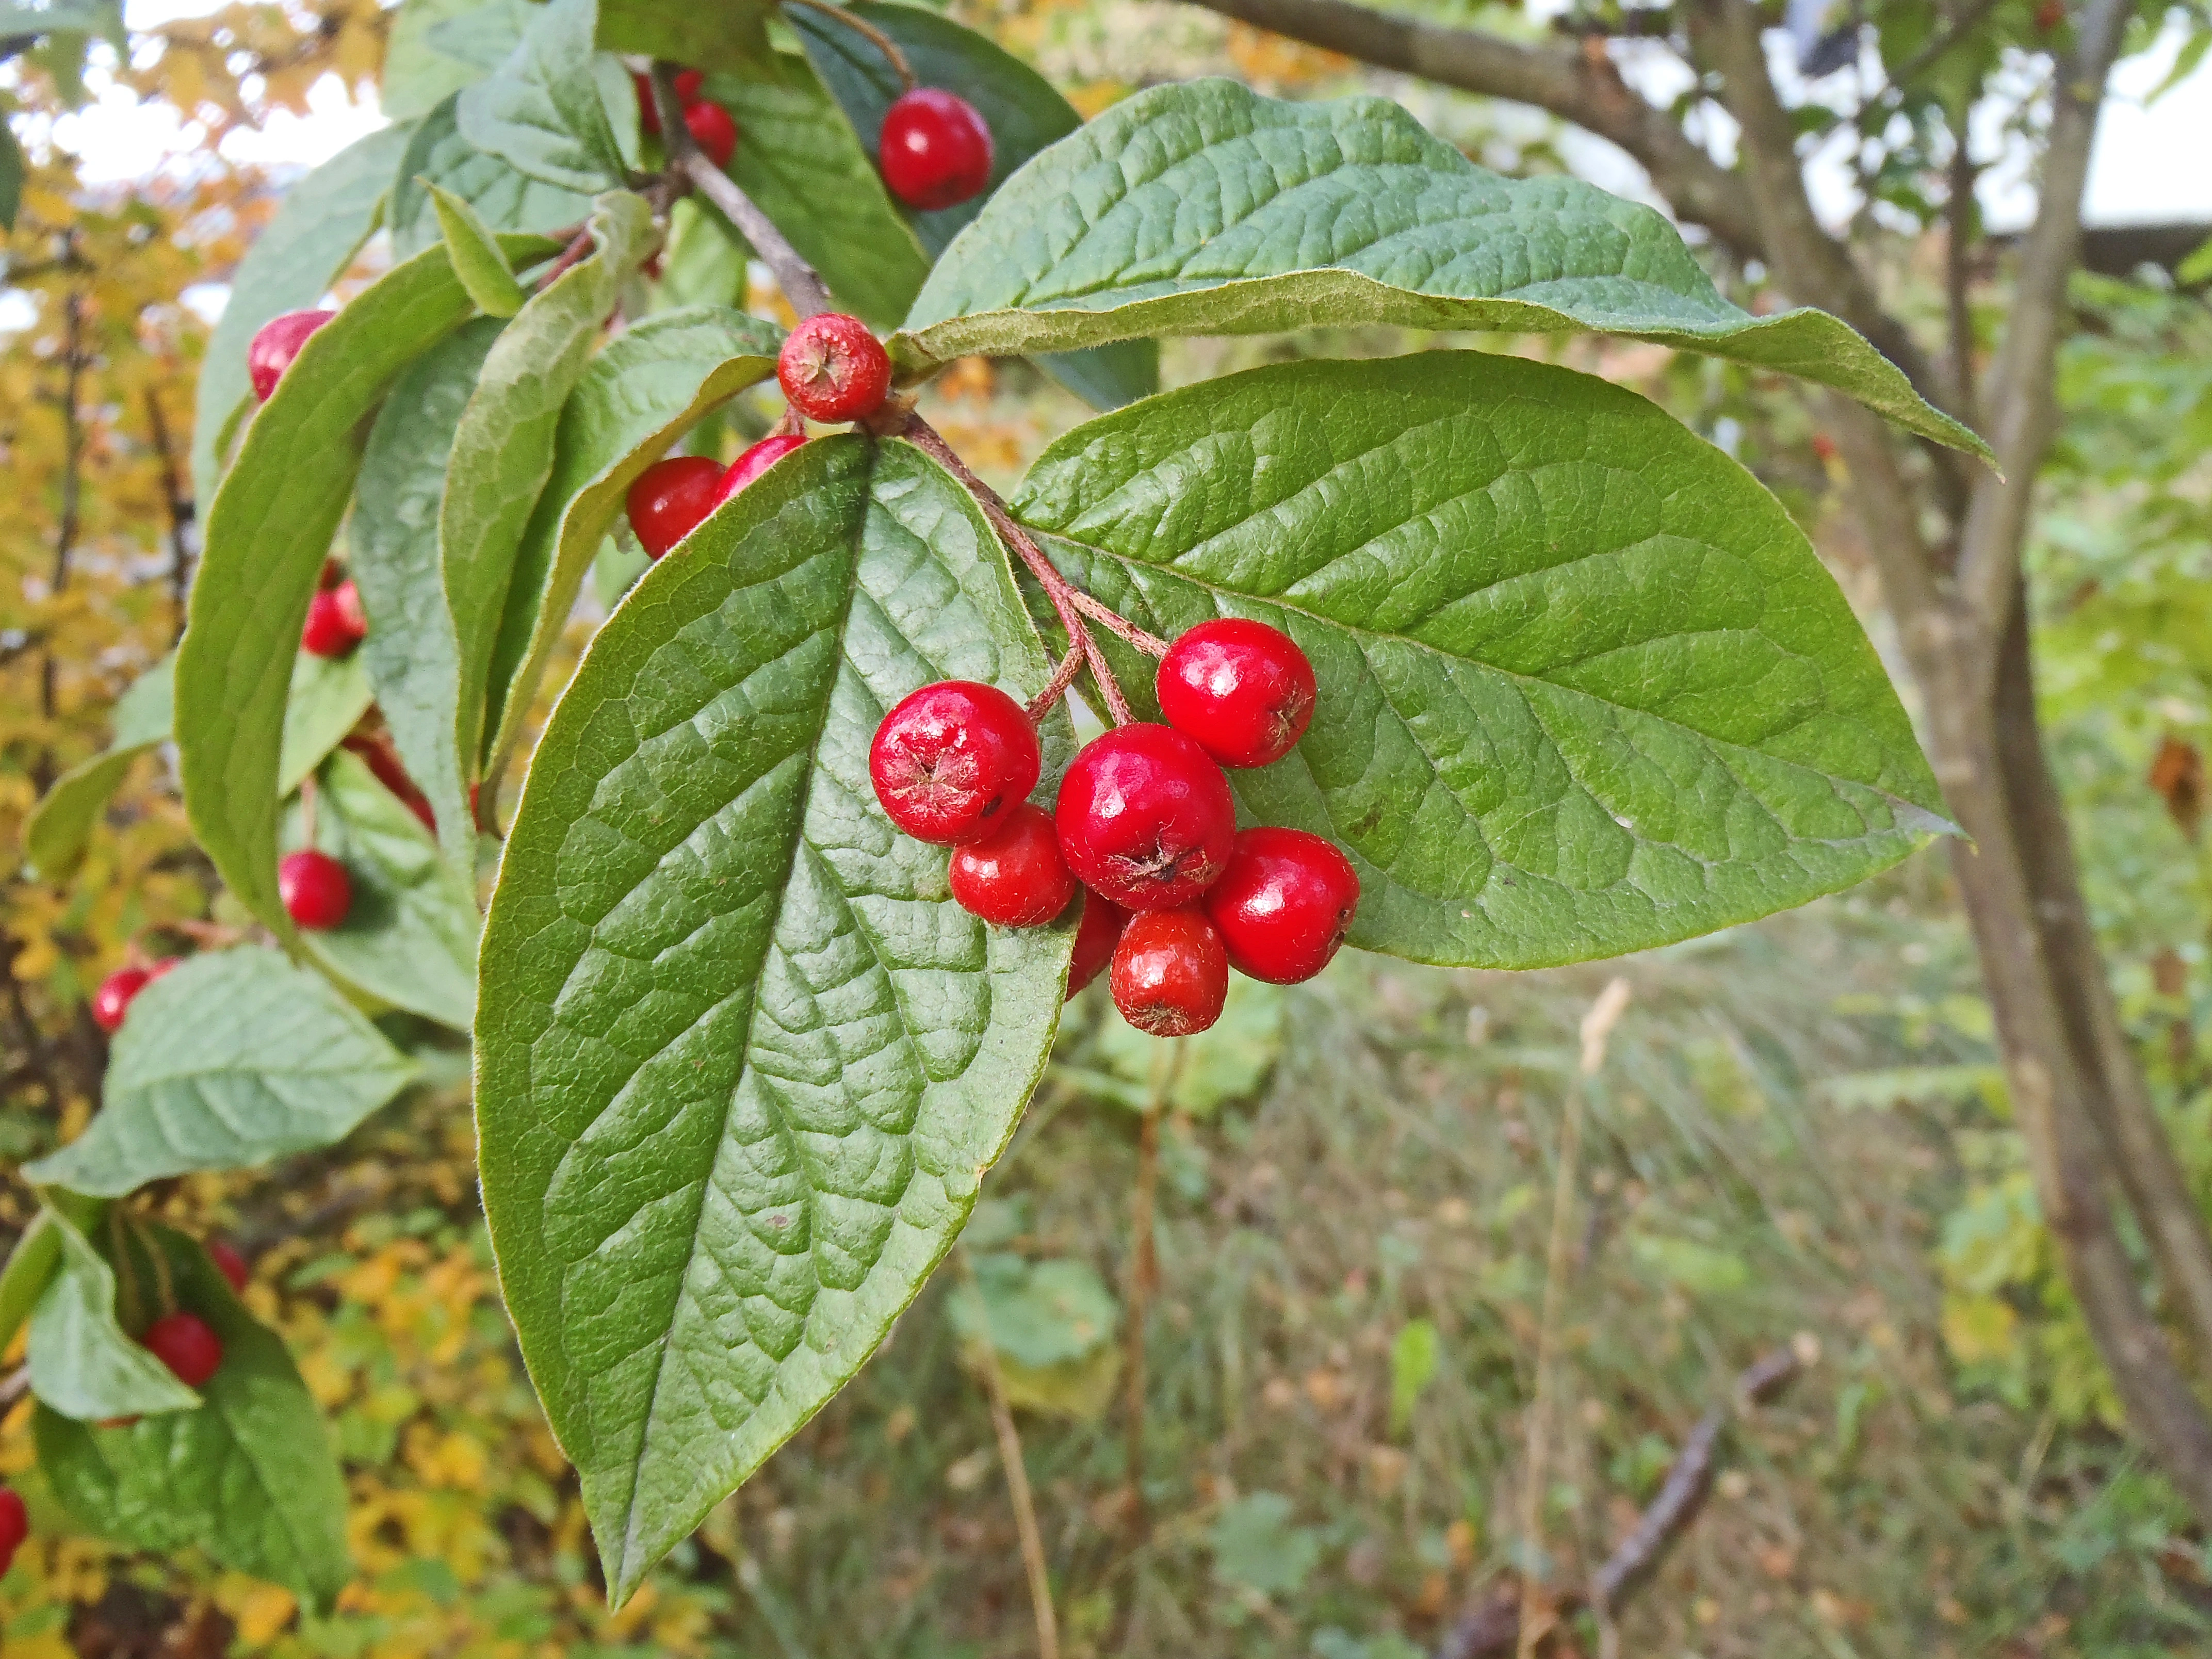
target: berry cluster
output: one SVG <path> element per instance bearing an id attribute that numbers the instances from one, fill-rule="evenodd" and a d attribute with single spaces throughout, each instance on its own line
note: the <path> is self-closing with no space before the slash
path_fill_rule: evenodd
<path id="1" fill-rule="evenodd" d="M 736 122 L 725 107 L 703 97 L 704 72 L 694 69 L 676 72 L 672 81 L 687 131 L 717 167 L 726 168 L 734 154 L 739 136 Z M 642 131 L 657 138 L 663 130 L 650 76 L 641 73 L 635 75 Z"/>
<path id="2" fill-rule="evenodd" d="M 1295 983 L 1319 973 L 1340 946 L 1358 901 L 1358 879 L 1346 855 L 1321 836 L 1263 826 L 1238 831 L 1224 766 L 1259 767 L 1283 758 L 1304 734 L 1316 704 L 1316 678 L 1305 655 L 1285 634 L 1257 622 L 1233 619 L 1199 624 L 1165 649 L 1156 686 L 1166 724 L 1121 724 L 1086 744 L 1066 770 L 1051 813 L 1026 799 L 1040 776 L 1040 750 L 1031 712 L 994 687 L 960 680 L 930 684 L 903 699 L 882 720 L 871 746 L 871 780 L 887 817 L 916 839 L 951 846 L 950 890 L 962 906 L 992 925 L 1018 927 L 1047 925 L 1085 894 L 1069 979 L 1070 996 L 1109 967 L 1115 1004 L 1134 1027 L 1157 1036 L 1188 1035 L 1212 1026 L 1224 1004 L 1230 969 L 1272 983 Z"/>

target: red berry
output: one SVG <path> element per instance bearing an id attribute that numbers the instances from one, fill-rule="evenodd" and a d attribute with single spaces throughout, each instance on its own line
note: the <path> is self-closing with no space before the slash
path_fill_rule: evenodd
<path id="1" fill-rule="evenodd" d="M 684 112 L 684 125 L 697 145 L 718 167 L 727 167 L 738 142 L 738 129 L 732 115 L 719 104 L 703 101 L 690 105 Z"/>
<path id="2" fill-rule="evenodd" d="M 26 1504 L 21 1496 L 11 1488 L 0 1487 L 0 1575 L 10 1569 L 15 1554 L 29 1535 L 30 1528 Z"/>
<path id="3" fill-rule="evenodd" d="M 1334 957 L 1351 924 L 1361 893 L 1358 878 L 1346 854 L 1322 836 L 1290 828 L 1259 827 L 1238 832 L 1227 868 L 1203 900 L 1205 910 L 1222 935 L 1231 966 L 1249 977 L 1279 984 L 1298 983 L 1316 975 Z"/>
<path id="4" fill-rule="evenodd" d="M 988 185 L 994 151 L 990 130 L 979 112 L 965 100 L 940 88 L 917 88 L 899 97 L 888 109 L 879 135 L 879 166 L 888 188 L 908 206 L 925 210 L 944 209 L 974 198 Z"/>
<path id="5" fill-rule="evenodd" d="M 1035 727 L 1021 704 L 994 687 L 972 682 L 948 681 L 927 685 L 902 700 L 882 721 L 871 745 L 870 775 L 884 811 L 896 827 L 924 842 L 954 845 L 988 838 L 1006 821 L 1007 809 L 1024 800 L 1038 781 L 1042 763 Z"/>
<path id="6" fill-rule="evenodd" d="M 220 1367 L 223 1351 L 222 1342 L 213 1329 L 198 1316 L 186 1312 L 173 1312 L 156 1320 L 147 1330 L 141 1342 L 189 1387 L 197 1389 L 205 1383 Z"/>
<path id="7" fill-rule="evenodd" d="M 1302 650 L 1287 635 L 1262 623 L 1231 617 L 1198 624 L 1177 637 L 1159 665 L 1155 686 L 1167 722 L 1195 740 L 1223 766 L 1249 768 L 1268 765 L 1288 753 L 1305 731 L 1313 713 L 1317 691 L 1313 669 Z"/>
<path id="8" fill-rule="evenodd" d="M 1077 893 L 1077 884 L 1066 870 L 1050 814 L 1024 799 L 1000 816 L 1004 823 L 988 839 L 956 848 L 950 862 L 950 884 L 954 899 L 966 909 L 989 923 L 1008 927 L 1042 927 L 1061 915 Z"/>
<path id="9" fill-rule="evenodd" d="M 1206 1030 L 1217 1021 L 1226 999 L 1229 965 L 1220 935 L 1200 908 L 1194 907 L 1143 912 L 1131 918 L 1112 954 L 1109 985 L 1116 1006 L 1131 1026 L 1156 1036 L 1187 1036 Z"/>
<path id="10" fill-rule="evenodd" d="M 632 484 L 626 496 L 628 517 L 634 533 L 650 557 L 656 561 L 676 545 L 710 514 L 720 498 L 724 470 L 718 462 L 705 457 L 677 457 L 661 460 L 647 468 Z"/>
<path id="11" fill-rule="evenodd" d="M 1069 1000 L 1091 983 L 1108 965 L 1129 916 L 1128 912 L 1097 893 L 1085 891 L 1084 909 L 1075 937 L 1066 996 Z"/>
<path id="12" fill-rule="evenodd" d="M 891 369 L 886 350 L 860 319 L 846 314 L 824 313 L 805 319 L 787 337 L 779 355 L 778 378 L 787 399 L 803 415 L 825 423 L 861 420 L 879 410 L 888 395 Z"/>
<path id="13" fill-rule="evenodd" d="M 346 656 L 368 634 L 368 623 L 357 587 L 350 579 L 333 588 L 318 592 L 311 600 L 302 633 L 302 647 L 311 653 L 328 659 Z"/>
<path id="14" fill-rule="evenodd" d="M 720 483 L 717 502 L 726 501 L 740 492 L 775 462 L 800 447 L 806 440 L 800 434 L 775 434 L 759 441 L 744 450 L 732 465 Z"/>
<path id="15" fill-rule="evenodd" d="M 1163 725 L 1132 724 L 1108 732 L 1080 750 L 1062 780 L 1054 811 L 1064 856 L 1081 883 L 1133 910 L 1164 909 L 1188 903 L 1213 884 L 1229 857 L 1234 833 L 1234 805 L 1220 767 L 1189 737 Z"/>
<path id="16" fill-rule="evenodd" d="M 128 966 L 107 976 L 94 992 L 90 1010 L 94 1020 L 106 1032 L 112 1034 L 121 1027 L 131 1004 L 146 986 L 179 965 L 179 958 L 171 957 L 161 959 L 149 967 Z"/>
<path id="17" fill-rule="evenodd" d="M 261 325 L 248 346 L 247 361 L 250 379 L 258 401 L 265 402 L 307 338 L 335 317 L 334 310 L 312 309 L 286 313 Z"/>
<path id="18" fill-rule="evenodd" d="M 349 912 L 352 896 L 350 881 L 344 866 L 336 860 L 318 851 L 305 850 L 287 855 L 278 865 L 279 895 L 289 916 L 300 927 L 324 931 L 341 925 Z"/>
<path id="19" fill-rule="evenodd" d="M 228 1242 L 218 1239 L 210 1241 L 206 1245 L 207 1253 L 234 1291 L 243 1291 L 250 1277 L 249 1267 L 240 1253 Z"/>

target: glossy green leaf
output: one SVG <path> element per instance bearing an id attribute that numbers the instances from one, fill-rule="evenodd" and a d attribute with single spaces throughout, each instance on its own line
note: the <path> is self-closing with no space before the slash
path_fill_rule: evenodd
<path id="1" fill-rule="evenodd" d="M 1032 690 L 1050 672 L 988 529 L 964 493 L 915 449 L 843 434 L 811 441 L 725 506 L 647 574 L 595 640 L 535 753 L 487 927 L 478 1000 L 478 1121 L 485 1205 L 512 1316 L 553 1426 L 578 1468 L 614 1602 L 627 1599 L 652 1565 L 855 1372 L 949 1248 L 1041 1072 L 1058 1015 L 1071 929 L 990 930 L 950 902 L 945 853 L 895 834 L 873 800 L 865 754 L 881 714 L 915 685 L 957 675 Z M 1055 716 L 1048 731 L 1064 755 L 1068 728 Z"/>
<path id="2" fill-rule="evenodd" d="M 61 1234 L 42 1210 L 20 1236 L 0 1273 L 0 1352 L 6 1351 L 53 1279 L 60 1263 L 63 1248 Z"/>
<path id="3" fill-rule="evenodd" d="M 518 553 L 490 681 L 497 724 L 485 775 L 498 777 L 519 741 L 544 667 L 561 636 L 591 561 L 622 514 L 629 484 L 702 417 L 731 397 L 773 374 L 783 331 L 771 324 L 732 310 L 700 309 L 660 313 L 623 331 L 594 358 L 561 413 L 553 470 Z"/>
<path id="4" fill-rule="evenodd" d="M 596 203 L 589 224 L 596 248 L 533 297 L 491 345 L 455 432 L 439 520 L 440 563 L 457 648 L 458 683 L 454 746 L 465 777 L 471 777 L 489 726 L 485 700 L 521 539 L 552 470 L 557 426 L 563 405 L 585 370 L 622 288 L 657 242 L 650 210 L 643 198 L 628 192 L 611 192 Z"/>
<path id="5" fill-rule="evenodd" d="M 62 774 L 23 824 L 23 844 L 29 869 L 40 880 L 69 880 L 80 865 L 92 830 L 137 757 L 169 737 L 172 723 L 174 655 L 170 653 L 131 685 L 117 703 L 109 748 Z"/>
<path id="6" fill-rule="evenodd" d="M 458 644 L 447 605 L 438 550 L 438 520 L 455 433 L 487 356 L 504 325 L 493 318 L 468 323 L 431 348 L 404 374 L 376 419 L 364 454 L 349 533 L 350 570 L 362 596 L 370 629 L 359 652 L 404 766 L 432 806 L 447 856 L 457 870 L 474 869 L 473 833 L 455 736 L 459 693 Z"/>
<path id="7" fill-rule="evenodd" d="M 732 0 L 710 7 L 669 3 L 671 0 L 600 0 L 597 41 L 603 51 L 659 58 L 702 70 L 745 72 L 769 55 L 764 24 L 777 9 L 769 0 Z"/>
<path id="8" fill-rule="evenodd" d="M 1167 637 L 1214 615 L 1252 616 L 1287 629 L 1313 661 L 1322 692 L 1311 729 L 1291 756 L 1269 769 L 1231 774 L 1248 816 L 1325 833 L 1348 848 L 1364 885 L 1352 944 L 1422 961 L 1517 969 L 1613 956 L 1715 930 L 1845 887 L 1899 860 L 1939 828 L 1944 804 L 1873 648 L 1801 531 L 1750 474 L 1635 393 L 1562 368 L 1486 354 L 1439 352 L 1370 362 L 1306 362 L 1255 370 L 1154 399 L 1076 428 L 1040 457 L 1015 503 L 1070 574 L 1150 629 Z M 1110 642 L 1132 699 L 1150 707 L 1150 664 Z"/>
<path id="9" fill-rule="evenodd" d="M 319 1412 L 281 1339 L 247 1313 L 199 1244 L 162 1227 L 154 1231 L 167 1258 L 179 1302 L 212 1324 L 223 1346 L 222 1364 L 205 1385 L 203 1409 L 145 1418 L 131 1428 L 97 1428 L 42 1409 L 33 1422 L 40 1468 L 58 1498 L 87 1530 L 134 1548 L 169 1553 L 197 1545 L 223 1566 L 283 1585 L 313 1609 L 325 1609 L 352 1576 L 344 1530 L 346 1494 L 343 1475 Z"/>
<path id="10" fill-rule="evenodd" d="M 343 863 L 351 883 L 353 903 L 340 927 L 301 934 L 309 952 L 343 981 L 386 1002 L 465 1031 L 473 1018 L 477 939 L 481 927 L 473 884 L 439 854 L 438 844 L 407 806 L 378 781 L 360 757 L 341 750 L 319 773 L 314 846 Z M 302 808 L 296 800 L 289 812 L 281 842 L 286 852 L 304 846 Z"/>
<path id="11" fill-rule="evenodd" d="M 1125 100 L 1041 155 L 1001 190 L 939 262 L 895 348 L 912 369 L 968 353 L 1056 350 L 1139 336 L 1259 333 L 1310 326 L 1364 325 L 1543 332 L 1583 330 L 1656 342 L 1798 375 L 1841 391 L 1917 433 L 1986 456 L 1982 440 L 1921 401 L 1899 370 L 1840 320 L 1806 309 L 1757 319 L 1722 298 L 1665 216 L 1571 178 L 1507 179 L 1479 168 L 1388 100 L 1362 96 L 1308 104 L 1271 100 L 1226 80 L 1159 86 Z"/>
<path id="12" fill-rule="evenodd" d="M 429 185 L 434 185 L 465 201 L 495 232 L 548 234 L 580 224 L 590 209 L 591 197 L 535 179 L 471 144 L 458 131 L 457 99 L 448 98 L 422 120 L 404 155 L 388 214 L 396 255 L 408 258 L 443 240 Z"/>
<path id="13" fill-rule="evenodd" d="M 458 94 L 458 127 L 465 140 L 533 179 L 568 191 L 592 193 L 615 189 L 624 182 L 625 172 L 618 137 L 605 108 L 593 66 L 594 0 L 550 0 L 532 20 L 520 42 L 497 71 Z"/>
<path id="14" fill-rule="evenodd" d="M 279 795 L 291 793 L 338 745 L 366 713 L 374 698 L 361 650 L 331 659 L 301 650 L 295 658 L 287 701 L 277 775 Z"/>
<path id="15" fill-rule="evenodd" d="M 77 1140 L 25 1168 L 27 1179 L 98 1196 L 122 1196 L 150 1181 L 192 1170 L 249 1168 L 337 1141 L 408 1082 L 414 1066 L 325 981 L 265 946 L 248 945 L 191 957 L 140 992 L 113 1042 L 100 1110 Z"/>
<path id="16" fill-rule="evenodd" d="M 246 356 L 252 337 L 265 322 L 286 312 L 313 306 L 320 301 L 376 228 L 412 131 L 402 124 L 368 135 L 300 179 L 237 266 L 221 319 L 209 338 L 198 382 L 191 465 L 197 501 L 205 504 L 214 500 L 222 465 L 222 446 L 252 395 Z"/>
<path id="17" fill-rule="evenodd" d="M 428 185 L 443 240 L 456 273 L 478 309 L 491 317 L 509 318 L 520 312 L 527 297 L 492 233 L 465 199 L 434 184 Z"/>
<path id="18" fill-rule="evenodd" d="M 98 1421 L 125 1416 L 189 1411 L 201 1403 L 201 1396 L 177 1377 L 118 1322 L 118 1275 L 70 1218 L 50 1208 L 45 1213 L 62 1247 L 58 1268 L 31 1316 L 27 1355 L 28 1385 L 42 1405 L 64 1418 Z M 155 1285 L 134 1276 L 124 1304 L 132 1330 L 141 1329 L 155 1316 Z"/>
<path id="19" fill-rule="evenodd" d="M 533 12 L 525 0 L 406 0 L 392 15 L 379 91 L 379 104 L 386 116 L 398 121 L 422 117 L 454 94 L 489 75 L 511 53 Z"/>

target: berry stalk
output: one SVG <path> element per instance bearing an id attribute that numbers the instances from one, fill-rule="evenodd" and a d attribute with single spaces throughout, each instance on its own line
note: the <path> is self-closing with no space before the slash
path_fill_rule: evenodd
<path id="1" fill-rule="evenodd" d="M 784 3 L 801 5 L 830 18 L 866 39 L 885 58 L 900 80 L 902 91 L 913 91 L 918 81 L 902 48 L 890 36 L 842 5 L 828 3 L 828 0 L 784 0 Z"/>

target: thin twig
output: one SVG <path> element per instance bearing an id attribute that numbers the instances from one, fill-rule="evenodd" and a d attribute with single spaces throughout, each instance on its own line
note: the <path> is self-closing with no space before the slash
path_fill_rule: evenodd
<path id="1" fill-rule="evenodd" d="M 173 612 L 173 642 L 180 638 L 185 629 L 191 557 L 189 535 L 197 514 L 194 501 L 185 495 L 171 435 L 156 390 L 149 385 L 144 391 L 144 400 L 160 470 L 168 525 L 171 595 Z"/>
<path id="2" fill-rule="evenodd" d="M 29 1388 L 29 1376 L 27 1363 L 18 1365 L 3 1378 L 0 1378 L 0 1407 L 10 1405 Z"/>
<path id="3" fill-rule="evenodd" d="M 538 280 L 535 285 L 541 291 L 547 288 L 589 254 L 594 246 L 592 238 L 588 228 L 578 229 L 568 240 L 562 253 Z"/>
<path id="4" fill-rule="evenodd" d="M 1033 721 L 1042 718 L 1066 691 L 1083 668 L 1085 659 L 1080 641 L 1071 644 L 1044 689 L 1024 706 Z"/>
<path id="5" fill-rule="evenodd" d="M 827 0 L 786 0 L 786 3 L 797 3 L 829 16 L 868 40 L 887 59 L 900 79 L 903 91 L 913 91 L 918 81 L 902 48 L 890 36 L 844 6 L 829 3 Z"/>
<path id="6" fill-rule="evenodd" d="M 1056 1621 L 1046 1559 L 1018 1432 L 1013 1419 L 998 1357 L 988 1329 L 972 1348 L 986 1385 L 997 1443 L 1013 1507 L 1036 1628 L 1039 1659 L 1058 1659 L 1059 1647 Z M 967 1253 L 959 1251 L 960 1267 L 972 1293 L 981 1297 Z"/>
<path id="7" fill-rule="evenodd" d="M 1088 617 L 1100 623 L 1132 647 L 1156 659 L 1164 658 L 1170 648 L 1168 641 L 1146 630 L 1122 617 L 1103 601 L 1079 589 L 1073 589 L 1076 608 Z"/>

